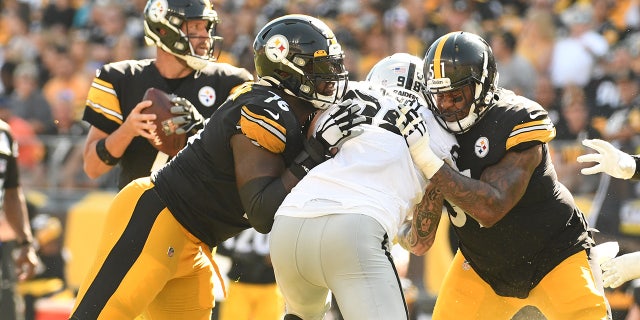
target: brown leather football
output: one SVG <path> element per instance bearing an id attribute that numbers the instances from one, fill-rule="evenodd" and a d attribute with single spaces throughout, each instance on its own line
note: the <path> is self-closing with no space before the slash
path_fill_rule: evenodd
<path id="1" fill-rule="evenodd" d="M 156 114 L 156 120 L 154 121 L 156 125 L 155 139 L 148 139 L 151 144 L 158 150 L 171 156 L 175 156 L 186 144 L 187 139 L 186 134 L 175 134 L 177 127 L 171 120 L 175 115 L 171 113 L 171 108 L 173 104 L 169 95 L 165 92 L 156 88 L 148 88 L 142 100 L 152 100 L 152 105 L 142 110 L 142 113 L 149 114 Z"/>

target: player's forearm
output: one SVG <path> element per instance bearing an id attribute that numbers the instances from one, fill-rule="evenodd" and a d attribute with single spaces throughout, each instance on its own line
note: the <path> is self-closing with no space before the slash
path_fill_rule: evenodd
<path id="1" fill-rule="evenodd" d="M 9 224 L 16 234 L 16 239 L 18 243 L 33 243 L 33 238 L 28 218 L 26 203 L 24 196 L 20 187 L 15 188 L 5 189 L 4 204 L 4 210 Z"/>
<path id="2" fill-rule="evenodd" d="M 435 186 L 429 185 L 426 190 L 425 195 L 420 203 L 415 207 L 412 220 L 406 221 L 401 225 L 398 234 L 398 241 L 401 246 L 415 255 L 424 255 L 432 246 L 434 242 L 437 230 L 442 213 L 443 203 L 444 200 L 441 192 Z"/>
<path id="3" fill-rule="evenodd" d="M 485 227 L 490 227 L 502 218 L 512 207 L 503 194 L 497 189 L 490 184 L 480 180 L 472 179 L 462 175 L 450 167 L 445 164 L 431 180 L 431 183 L 436 184 L 447 199 L 468 214 Z"/>
<path id="4" fill-rule="evenodd" d="M 83 154 L 84 162 L 84 172 L 91 178 L 96 178 L 108 172 L 117 164 L 127 148 L 130 144 L 134 137 L 126 134 L 120 128 L 108 135 L 90 132 L 86 144 Z"/>

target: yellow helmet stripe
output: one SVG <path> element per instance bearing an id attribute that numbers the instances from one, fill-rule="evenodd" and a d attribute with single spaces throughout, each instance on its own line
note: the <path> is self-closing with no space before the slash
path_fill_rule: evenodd
<path id="1" fill-rule="evenodd" d="M 441 62 L 440 60 L 443 49 L 443 48 L 449 37 L 452 33 L 449 33 L 442 37 L 436 48 L 433 61 L 434 75 L 435 79 L 444 77 L 444 70 L 442 70 L 441 66 Z"/>

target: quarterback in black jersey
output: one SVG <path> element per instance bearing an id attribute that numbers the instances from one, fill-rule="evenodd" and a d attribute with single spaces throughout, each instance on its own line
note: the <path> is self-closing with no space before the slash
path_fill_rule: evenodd
<path id="1" fill-rule="evenodd" d="M 555 130 L 545 110 L 538 104 L 496 85 L 498 76 L 494 56 L 487 42 L 477 35 L 465 32 L 452 32 L 439 38 L 431 45 L 424 58 L 425 88 L 433 112 L 440 124 L 455 135 L 459 146 L 451 151 L 458 171 L 440 161 L 428 147 L 429 134 L 410 146 L 411 155 L 436 191 L 430 195 L 446 199 L 449 217 L 459 241 L 459 248 L 440 289 L 432 319 L 509 319 L 525 305 L 534 305 L 549 319 L 608 319 L 609 311 L 600 280 L 601 272 L 596 263 L 590 263 L 588 253 L 594 242 L 582 212 L 577 207 L 570 192 L 559 182 L 549 156 L 548 142 L 555 137 Z M 434 222 L 441 213 L 441 208 L 422 206 Z M 418 232 L 419 237 L 433 236 Z"/>
<path id="2" fill-rule="evenodd" d="M 219 274 L 210 249 L 251 226 L 262 234 L 270 231 L 275 211 L 287 194 L 310 169 L 327 159 L 365 120 L 359 113 L 361 108 L 347 100 L 340 102 L 347 87 L 347 74 L 343 61 L 344 54 L 332 31 L 320 20 L 305 15 L 288 15 L 269 22 L 258 34 L 254 42 L 254 56 L 259 82 L 247 82 L 213 113 L 204 126 L 172 160 L 149 178 L 137 178 L 120 191 L 111 205 L 95 262 L 80 288 L 71 319 L 132 319 L 141 314 L 152 319 L 210 319 L 213 305 L 213 272 Z M 314 137 L 306 138 L 308 120 L 319 109 L 326 109 L 326 120 L 318 121 Z"/>
<path id="3" fill-rule="evenodd" d="M 183 108 L 178 108 L 175 116 L 186 119 L 181 129 L 187 131 L 189 136 L 202 127 L 202 118 L 208 118 L 228 97 L 242 83 L 253 80 L 253 76 L 245 69 L 235 67 L 225 63 L 215 62 L 220 45 L 220 38 L 214 35 L 219 18 L 209 1 L 185 0 L 149 0 L 144 12 L 145 39 L 148 44 L 157 46 L 157 59 L 129 60 L 107 64 L 98 70 L 89 91 L 83 119 L 91 125 L 84 147 L 84 169 L 89 177 L 95 178 L 109 172 L 116 164 L 120 165 L 118 184 L 119 190 L 135 178 L 148 176 L 168 161 L 169 156 L 155 149 L 147 140 L 154 125 L 146 122 L 155 115 L 141 114 L 142 110 L 150 105 L 150 101 L 142 101 L 145 91 L 152 87 L 185 99 L 177 99 L 175 103 Z"/>

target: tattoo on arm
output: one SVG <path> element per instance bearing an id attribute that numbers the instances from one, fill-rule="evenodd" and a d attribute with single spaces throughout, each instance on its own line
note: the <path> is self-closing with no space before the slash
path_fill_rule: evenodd
<path id="1" fill-rule="evenodd" d="M 488 227 L 493 225 L 508 213 L 522 197 L 525 192 L 534 170 L 542 160 L 541 145 L 520 152 L 510 151 L 497 163 L 484 169 L 479 180 L 469 178 L 448 167 L 432 178 L 431 182 L 436 184 L 448 200 L 452 202 L 475 218 L 481 224 Z"/>
<path id="2" fill-rule="evenodd" d="M 434 186 L 430 184 L 425 191 L 425 195 L 420 203 L 414 209 L 413 220 L 405 222 L 410 225 L 403 225 L 399 234 L 399 242 L 404 248 L 417 255 L 423 255 L 433 244 L 442 213 L 443 203 L 443 197 L 441 191 Z"/>

